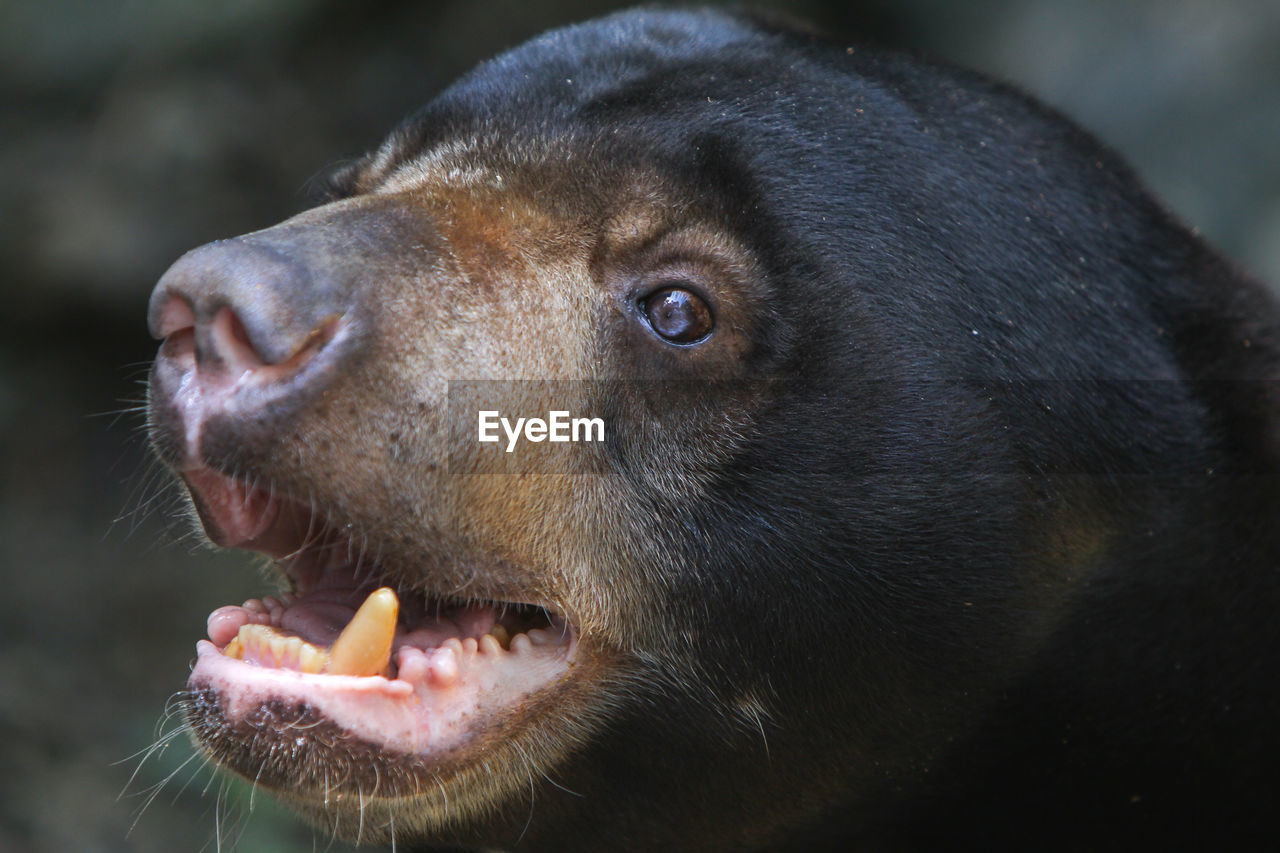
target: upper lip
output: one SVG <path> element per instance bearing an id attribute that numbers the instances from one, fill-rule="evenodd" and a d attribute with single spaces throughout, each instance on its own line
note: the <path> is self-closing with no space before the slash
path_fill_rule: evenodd
<path id="1" fill-rule="evenodd" d="M 356 577 L 363 586 L 389 585 L 402 593 L 413 591 L 443 602 L 490 601 L 510 605 L 535 607 L 564 617 L 563 609 L 543 596 L 517 590 L 488 588 L 482 578 L 466 592 L 433 588 L 429 572 L 415 572 L 411 578 L 395 567 L 400 561 L 388 561 L 379 547 L 359 532 L 357 527 L 336 519 L 314 500 L 300 501 L 272 484 L 257 484 L 228 476 L 203 466 L 182 472 L 207 534 L 217 545 L 257 551 L 272 559 L 295 594 L 305 594 L 322 585 L 326 576 L 339 571 Z"/>

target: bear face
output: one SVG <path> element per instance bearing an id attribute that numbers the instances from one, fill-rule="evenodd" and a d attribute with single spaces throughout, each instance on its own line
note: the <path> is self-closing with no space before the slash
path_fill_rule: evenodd
<path id="1" fill-rule="evenodd" d="M 1275 503 L 1275 309 L 1270 299 L 1169 218 L 1110 153 L 1051 111 L 977 76 L 889 53 L 851 49 L 715 12 L 631 12 L 554 32 L 481 66 L 399 127 L 379 150 L 335 176 L 328 202 L 272 228 L 194 250 L 167 271 L 151 299 L 152 332 L 163 341 L 150 382 L 151 433 L 158 454 L 178 473 L 211 540 L 273 557 L 286 592 L 214 611 L 187 688 L 187 715 L 198 742 L 217 762 L 272 791 L 327 831 L 364 841 L 539 849 L 806 849 L 848 838 L 908 845 L 941 831 L 988 839 L 1184 836 L 1187 803 L 1217 815 L 1266 800 L 1275 691 L 1264 684 L 1278 545 L 1265 522 Z M 552 422 L 557 411 L 600 421 L 600 442 L 480 441 L 484 412 Z M 1012 796 L 1026 801 L 1016 820 L 1003 815 Z"/>

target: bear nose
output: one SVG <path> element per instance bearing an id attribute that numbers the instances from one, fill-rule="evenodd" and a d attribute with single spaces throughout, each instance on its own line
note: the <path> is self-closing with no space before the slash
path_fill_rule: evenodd
<path id="1" fill-rule="evenodd" d="M 162 458 L 177 470 L 188 471 L 202 465 L 224 471 L 257 465 L 281 442 L 307 428 L 311 416 L 322 418 L 341 388 L 352 394 L 350 412 L 359 407 L 358 390 L 350 386 L 351 374 L 377 344 L 375 333 L 388 289 L 419 285 L 444 249 L 429 221 L 415 211 L 405 212 L 399 196 L 349 198 L 312 209 L 270 228 L 202 246 L 184 255 L 166 271 L 152 292 L 148 320 L 152 334 L 163 341 L 152 367 L 148 390 L 149 435 Z M 403 260 L 407 246 L 413 246 L 412 263 Z"/>
<path id="2" fill-rule="evenodd" d="M 279 379 L 294 372 L 332 337 L 343 311 L 331 298 L 331 289 L 316 281 L 311 267 L 269 244 L 256 243 L 245 237 L 208 244 L 185 255 L 163 275 L 152 295 L 148 321 L 153 336 L 166 342 L 168 353 L 193 352 L 199 371 L 208 376 L 221 376 L 234 381 L 256 370 L 260 379 Z"/>

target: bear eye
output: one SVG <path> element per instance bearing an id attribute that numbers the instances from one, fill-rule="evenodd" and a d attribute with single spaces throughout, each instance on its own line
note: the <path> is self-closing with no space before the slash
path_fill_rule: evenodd
<path id="1" fill-rule="evenodd" d="M 713 318 L 709 307 L 702 298 L 688 290 L 677 287 L 664 287 L 652 293 L 642 301 L 641 306 L 649 325 L 659 336 L 672 343 L 687 344 L 699 341 L 709 334 L 713 325 Z"/>

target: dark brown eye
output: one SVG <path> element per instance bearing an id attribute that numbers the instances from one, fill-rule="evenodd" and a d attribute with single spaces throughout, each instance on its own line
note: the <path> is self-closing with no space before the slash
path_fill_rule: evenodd
<path id="1" fill-rule="evenodd" d="M 686 344 L 701 340 L 709 334 L 713 325 L 712 313 L 706 303 L 697 295 L 687 290 L 674 287 L 667 287 L 654 292 L 643 301 L 642 306 L 649 324 L 659 336 L 673 343 Z"/>

